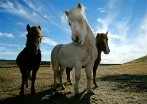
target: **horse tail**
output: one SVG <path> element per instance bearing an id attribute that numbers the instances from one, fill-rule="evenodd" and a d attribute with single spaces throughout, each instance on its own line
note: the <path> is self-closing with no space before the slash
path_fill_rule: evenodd
<path id="1" fill-rule="evenodd" d="M 60 44 L 58 45 L 56 45 L 53 49 L 51 53 L 51 59 L 52 69 L 55 71 L 60 70 L 58 69 L 59 67 L 58 58 L 58 54 L 60 50 L 60 48 L 64 45 Z"/>
<path id="2" fill-rule="evenodd" d="M 51 53 L 51 59 L 52 69 L 54 72 L 54 78 L 57 79 L 55 78 L 59 79 L 60 74 L 60 70 L 58 60 L 58 54 L 60 50 L 60 48 L 64 45 L 62 44 L 58 44 L 60 45 L 56 45 L 53 49 Z"/>
<path id="3" fill-rule="evenodd" d="M 63 45 L 64 44 L 58 44 L 60 45 L 56 45 L 53 49 L 51 53 L 51 59 L 52 65 L 54 61 L 57 61 L 58 57 L 58 53 L 60 49 Z"/>
<path id="4" fill-rule="evenodd" d="M 60 71 L 59 66 L 57 69 L 57 78 L 59 81 Z"/>

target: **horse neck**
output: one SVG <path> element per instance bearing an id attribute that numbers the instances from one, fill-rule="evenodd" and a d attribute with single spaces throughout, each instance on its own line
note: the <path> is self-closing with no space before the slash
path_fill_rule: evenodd
<path id="1" fill-rule="evenodd" d="M 87 37 L 85 40 L 88 41 L 88 45 L 90 42 L 90 45 L 93 45 L 91 46 L 95 45 L 95 38 L 91 29 L 86 20 L 86 18 L 84 21 L 87 27 L 86 26 L 87 30 L 87 35 L 86 33 Z"/>
<path id="2" fill-rule="evenodd" d="M 87 30 L 87 34 L 85 35 L 87 35 L 85 39 L 85 43 L 84 43 L 86 47 L 88 46 L 90 48 L 91 52 L 92 59 L 95 60 L 97 56 L 97 51 L 95 43 L 95 38 L 92 31 L 91 30 L 85 18 L 85 24 L 87 27 L 86 26 Z"/>
<path id="3" fill-rule="evenodd" d="M 98 50 L 98 58 L 101 62 L 101 54 L 102 52 L 99 48 Z"/>

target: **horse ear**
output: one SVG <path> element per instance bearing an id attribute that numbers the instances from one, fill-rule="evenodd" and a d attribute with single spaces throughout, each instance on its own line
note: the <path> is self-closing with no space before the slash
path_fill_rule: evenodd
<path id="1" fill-rule="evenodd" d="M 27 30 L 28 32 L 30 28 L 30 27 L 29 23 L 26 28 Z"/>
<path id="2" fill-rule="evenodd" d="M 108 31 L 107 30 L 106 35 L 108 35 Z"/>
<path id="3" fill-rule="evenodd" d="M 99 33 L 97 33 L 96 38 L 100 37 L 99 36 Z"/>
<path id="4" fill-rule="evenodd" d="M 69 11 L 65 10 L 66 17 L 67 16 L 69 15 Z"/>
<path id="5" fill-rule="evenodd" d="M 78 9 L 82 10 L 82 6 L 81 3 L 78 3 L 77 8 L 80 8 Z"/>
<path id="6" fill-rule="evenodd" d="M 41 27 L 39 26 L 38 27 L 41 31 Z"/>

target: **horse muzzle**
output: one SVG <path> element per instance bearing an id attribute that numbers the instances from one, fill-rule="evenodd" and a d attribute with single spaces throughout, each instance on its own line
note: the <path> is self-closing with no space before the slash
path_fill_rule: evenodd
<path id="1" fill-rule="evenodd" d="M 81 44 L 82 42 L 82 40 L 76 35 L 75 39 L 72 38 L 72 40 L 74 43 L 75 44 Z"/>
<path id="2" fill-rule="evenodd" d="M 104 54 L 109 54 L 110 53 L 110 49 L 106 50 L 105 49 Z"/>

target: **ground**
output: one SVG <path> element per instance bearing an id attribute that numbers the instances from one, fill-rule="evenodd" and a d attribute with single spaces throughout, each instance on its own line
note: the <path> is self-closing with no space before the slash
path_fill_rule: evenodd
<path id="1" fill-rule="evenodd" d="M 98 87 L 94 89 L 94 85 L 92 84 L 93 89 L 95 94 L 90 94 L 86 93 L 86 80 L 85 71 L 83 68 L 82 70 L 80 82 L 79 81 L 80 94 L 77 96 L 74 95 L 74 71 L 72 71 L 72 76 L 73 85 L 68 85 L 66 82 L 66 76 L 64 72 L 63 81 L 66 86 L 66 90 L 61 90 L 55 91 L 53 87 L 53 72 L 50 66 L 46 65 L 42 65 L 39 70 L 37 74 L 36 85 L 35 84 L 36 90 L 36 95 L 31 97 L 30 92 L 30 87 L 25 89 L 25 96 L 19 96 L 20 87 L 21 79 L 21 75 L 17 66 L 15 65 L 0 64 L 0 104 L 133 104 L 131 103 L 140 104 L 147 104 L 147 66 L 146 62 L 140 62 L 138 63 L 131 63 L 120 65 L 113 65 L 99 66 L 98 70 L 97 71 L 97 81 Z"/>

